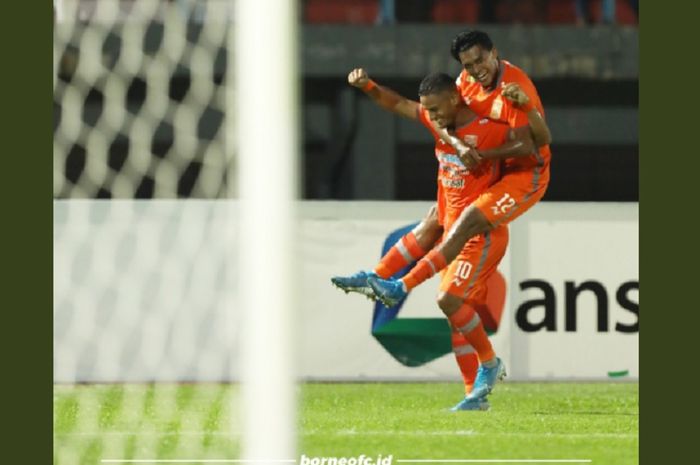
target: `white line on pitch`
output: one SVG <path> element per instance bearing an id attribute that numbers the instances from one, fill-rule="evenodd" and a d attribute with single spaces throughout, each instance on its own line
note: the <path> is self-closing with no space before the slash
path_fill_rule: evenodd
<path id="1" fill-rule="evenodd" d="M 590 463 L 593 461 L 589 459 L 433 459 L 397 459 L 396 462 L 407 463 L 542 463 L 540 464 L 549 463 Z"/>
<path id="2" fill-rule="evenodd" d="M 241 432 L 212 431 L 208 432 L 198 431 L 168 431 L 164 432 L 154 431 L 137 432 L 129 431 L 85 431 L 79 432 L 54 433 L 54 437 L 59 438 L 71 437 L 94 436 L 112 437 L 117 436 L 137 436 L 141 437 L 160 436 L 198 437 L 209 436 L 234 438 L 240 436 Z M 334 436 L 424 436 L 428 435 L 441 436 L 478 436 L 487 434 L 471 430 L 439 431 L 364 431 L 346 430 L 332 431 L 309 430 L 299 433 L 303 436 L 321 435 Z M 486 435 L 499 437 L 552 438 L 572 439 L 581 438 L 604 439 L 634 439 L 639 437 L 637 433 L 547 433 L 490 432 Z"/>
<path id="3" fill-rule="evenodd" d="M 169 463 L 248 463 L 296 463 L 296 459 L 102 459 L 100 463 L 132 463 L 139 464 L 162 463 L 168 464 Z"/>

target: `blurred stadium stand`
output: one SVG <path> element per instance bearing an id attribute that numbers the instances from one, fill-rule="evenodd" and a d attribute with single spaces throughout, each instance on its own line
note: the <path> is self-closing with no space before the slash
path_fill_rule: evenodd
<path id="1" fill-rule="evenodd" d="M 304 2 L 304 18 L 307 23 L 318 23 L 329 24 L 336 23 L 359 24 L 371 24 L 375 22 L 377 18 L 379 10 L 379 2 L 376 0 L 335 0 L 331 1 L 321 0 L 308 0 Z"/>
<path id="2" fill-rule="evenodd" d="M 435 194 L 435 163 L 430 135 L 420 126 L 388 114 L 377 108 L 360 92 L 346 85 L 346 73 L 354 66 L 364 66 L 374 78 L 406 96 L 417 98 L 417 87 L 423 75 L 441 69 L 457 76 L 460 67 L 449 55 L 449 41 L 464 27 L 456 25 L 398 25 L 391 27 L 351 27 L 339 25 L 307 25 L 304 30 L 303 48 L 304 102 L 304 194 L 308 198 L 377 199 L 431 199 Z M 567 26 L 486 26 L 502 56 L 529 71 L 543 100 L 554 139 L 551 183 L 545 199 L 565 201 L 638 201 L 638 28 L 599 26 L 582 28 Z"/>
<path id="3" fill-rule="evenodd" d="M 310 199 L 375 199 L 428 200 L 434 197 L 436 164 L 432 151 L 433 143 L 427 131 L 410 121 L 401 120 L 375 107 L 361 92 L 347 86 L 346 75 L 354 67 L 365 67 L 372 77 L 407 96 L 417 98 L 417 87 L 422 77 L 431 71 L 444 71 L 456 76 L 460 67 L 449 55 L 450 40 L 463 29 L 478 27 L 490 33 L 503 57 L 525 69 L 532 76 L 542 98 L 553 135 L 552 179 L 545 201 L 638 201 L 638 31 L 635 13 L 627 1 L 616 1 L 618 25 L 575 26 L 574 1 L 555 0 L 514 2 L 505 0 L 491 4 L 497 21 L 511 22 L 514 15 L 522 17 L 522 23 L 545 20 L 551 24 L 473 24 L 483 13 L 484 2 L 473 0 L 438 0 L 420 3 L 431 7 L 423 12 L 409 1 L 396 1 L 397 18 L 428 15 L 428 23 L 375 24 L 380 6 L 377 0 L 305 0 L 302 6 L 305 23 L 302 29 L 301 64 L 303 93 L 302 119 L 303 141 L 303 196 Z M 169 81 L 170 97 L 187 94 L 190 84 L 190 74 L 178 67 Z M 146 98 L 146 84 L 135 79 L 127 93 L 128 107 L 138 107 Z M 82 114 L 87 121 L 100 115 L 102 102 L 98 92 L 87 97 Z M 206 112 L 198 122 L 203 138 L 221 124 L 221 118 Z M 69 179 L 77 177 L 87 154 L 70 159 L 64 171 Z M 185 172 L 181 181 L 180 196 L 189 196 L 199 172 Z M 153 150 L 171 145 L 172 134 L 160 131 L 154 135 Z M 60 63 L 60 80 L 71 80 L 71 55 L 67 52 Z M 116 139 L 110 148 L 110 157 L 123 158 L 129 141 Z M 223 83 L 226 59 L 223 49 L 215 64 L 215 81 Z M 198 38 L 202 16 L 191 13 L 188 36 Z M 157 47 L 158 33 L 147 34 L 144 47 Z M 600 15 L 601 0 L 590 2 L 594 19 Z M 105 42 L 103 51 L 108 55 L 113 44 Z M 56 115 L 54 125 L 58 125 L 59 108 L 55 101 Z M 153 195 L 148 190 L 138 196 Z"/>
<path id="4" fill-rule="evenodd" d="M 307 23 L 318 24 L 371 24 L 376 23 L 383 3 L 389 6 L 389 10 L 394 12 L 396 23 L 414 23 L 418 22 L 471 24 L 478 23 L 573 24 L 577 21 L 576 0 L 303 0 L 303 18 Z M 612 1 L 615 14 L 615 23 L 623 25 L 637 25 L 637 15 L 629 0 L 589 0 L 584 2 L 592 22 L 603 22 L 603 1 Z"/>

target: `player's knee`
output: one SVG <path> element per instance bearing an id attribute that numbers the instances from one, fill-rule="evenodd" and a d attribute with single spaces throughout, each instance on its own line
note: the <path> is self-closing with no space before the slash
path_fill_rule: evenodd
<path id="1" fill-rule="evenodd" d="M 419 244 L 423 249 L 428 250 L 435 244 L 442 235 L 443 229 L 438 220 L 437 207 L 433 205 L 426 216 L 414 231 L 414 233 Z"/>
<path id="2" fill-rule="evenodd" d="M 443 312 L 446 316 L 450 316 L 456 312 L 463 304 L 463 299 L 460 298 L 446 292 L 440 292 L 438 296 L 437 301 L 438 305 Z"/>
<path id="3" fill-rule="evenodd" d="M 425 218 L 426 221 L 428 221 L 436 223 L 438 222 L 438 211 L 437 204 L 433 204 L 430 208 Z"/>

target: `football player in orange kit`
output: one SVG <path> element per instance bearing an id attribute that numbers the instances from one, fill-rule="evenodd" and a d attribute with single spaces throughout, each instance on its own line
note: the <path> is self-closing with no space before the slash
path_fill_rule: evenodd
<path id="1" fill-rule="evenodd" d="M 465 140 L 487 153 L 514 139 L 514 133 L 507 124 L 478 117 L 464 105 L 451 78 L 444 74 L 431 74 L 422 81 L 419 89 L 420 103 L 405 98 L 370 80 L 363 69 L 356 69 L 347 77 L 351 84 L 362 89 L 379 105 L 402 116 L 419 121 L 429 129 L 436 140 L 435 155 L 439 162 L 437 220 L 441 230 L 448 231 L 461 212 L 500 177 L 500 163 L 496 161 L 485 161 L 469 170 L 462 163 L 453 147 L 441 140 L 435 127 L 446 128 L 460 140 Z M 501 226 L 471 239 L 464 246 L 456 259 L 443 274 L 438 303 L 453 327 L 453 347 L 468 390 L 478 377 L 476 354 L 483 366 L 490 366 L 504 375 L 503 363 L 496 356 L 476 309 L 485 303 L 487 290 L 486 282 L 495 271 L 505 252 L 508 240 L 507 226 Z M 332 282 L 343 290 L 364 293 L 368 277 L 375 276 L 387 278 L 406 265 L 427 253 L 439 237 L 430 231 L 432 226 L 430 213 L 425 221 L 413 232 L 406 235 L 386 254 L 372 273 L 361 272 L 349 277 L 334 277 Z M 468 395 L 453 409 L 458 410 L 488 409 L 486 396 L 472 397 Z M 535 149 L 530 142 L 520 141 L 517 149 L 527 153 Z M 456 301 L 463 302 L 461 306 L 445 305 Z"/>
<path id="2" fill-rule="evenodd" d="M 448 131 L 439 128 L 438 133 L 442 139 L 447 140 L 456 148 L 466 167 L 473 168 L 485 160 L 502 160 L 502 178 L 483 193 L 469 206 L 463 210 L 439 246 L 423 257 L 411 271 L 400 280 L 383 279 L 379 277 L 368 277 L 367 282 L 377 297 L 387 305 L 392 305 L 404 297 L 409 291 L 434 275 L 456 259 L 465 243 L 472 238 L 509 223 L 526 211 L 543 196 L 549 181 L 550 143 L 551 137 L 544 118 L 544 111 L 534 85 L 523 71 L 505 60 L 499 59 L 497 51 L 487 34 L 479 31 L 461 32 L 452 42 L 451 55 L 462 64 L 463 70 L 457 80 L 457 86 L 465 103 L 480 116 L 508 124 L 518 136 L 498 149 L 487 152 L 468 146 Z M 473 396 L 487 396 L 499 375 L 497 369 L 482 365 L 474 385 Z M 514 154 L 513 149 L 528 139 L 530 135 L 537 148 L 527 154 Z M 458 308 L 463 303 L 458 299 L 449 299 L 444 305 L 451 308 Z"/>

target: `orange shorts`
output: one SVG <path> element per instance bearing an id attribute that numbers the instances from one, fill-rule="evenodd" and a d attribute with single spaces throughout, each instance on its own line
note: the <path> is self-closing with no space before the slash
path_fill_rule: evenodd
<path id="1" fill-rule="evenodd" d="M 542 198 L 548 185 L 548 170 L 543 174 L 544 168 L 538 167 L 530 171 L 518 171 L 504 174 L 502 178 L 490 187 L 475 200 L 473 204 L 481 211 L 493 226 L 507 225 L 525 212 Z M 544 180 L 542 174 L 546 176 Z"/>
<path id="2" fill-rule="evenodd" d="M 508 226 L 500 226 L 489 232 L 475 236 L 468 241 L 459 254 L 443 272 L 440 286 L 440 290 L 462 299 L 467 300 L 476 305 L 486 303 L 487 288 L 486 283 L 496 270 L 506 251 L 509 238 Z"/>
<path id="3" fill-rule="evenodd" d="M 490 232 L 476 236 L 470 239 L 457 257 L 441 274 L 440 291 L 448 293 L 467 302 L 475 308 L 487 330 L 496 331 L 499 326 L 504 307 L 506 285 L 502 275 L 497 272 L 497 267 L 505 254 L 509 238 L 508 226 L 500 226 Z"/>

